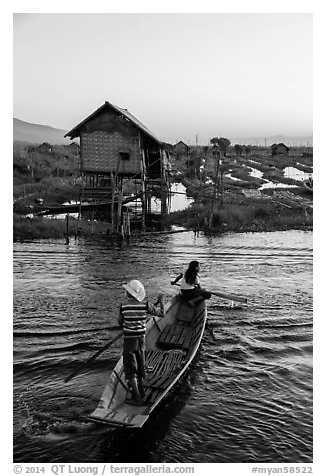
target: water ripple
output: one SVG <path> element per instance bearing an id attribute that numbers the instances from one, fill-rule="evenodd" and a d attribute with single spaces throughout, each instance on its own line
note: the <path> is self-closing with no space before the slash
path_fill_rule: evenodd
<path id="1" fill-rule="evenodd" d="M 68 246 L 60 242 L 14 243 L 14 388 L 15 394 L 14 443 L 15 461 L 34 462 L 87 462 L 260 462 L 312 462 L 312 233 L 291 232 L 230 234 L 218 237 L 194 237 L 193 233 L 153 236 L 142 241 L 132 240 L 130 246 L 120 248 L 104 240 L 71 242 Z M 163 291 L 168 301 L 177 290 L 168 283 L 194 258 L 201 262 L 201 281 L 206 288 L 242 295 L 248 297 L 248 305 L 235 305 L 213 296 L 208 305 L 208 321 L 201 349 L 191 370 L 153 416 L 151 423 L 138 432 L 129 434 L 85 423 L 84 419 L 96 406 L 108 376 L 121 353 L 121 341 L 116 343 L 67 384 L 62 381 L 118 333 L 117 316 L 123 294 L 122 283 L 135 278 L 143 280 L 150 301 Z"/>

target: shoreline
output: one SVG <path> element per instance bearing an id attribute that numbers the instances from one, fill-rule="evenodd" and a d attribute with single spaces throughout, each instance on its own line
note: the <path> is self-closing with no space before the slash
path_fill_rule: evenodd
<path id="1" fill-rule="evenodd" d="M 273 226 L 266 223 L 259 223 L 240 227 L 235 229 L 231 229 L 227 227 L 219 228 L 204 228 L 196 230 L 190 227 L 176 230 L 150 230 L 142 232 L 136 232 L 127 237 L 122 238 L 120 234 L 108 234 L 103 231 L 81 233 L 77 234 L 72 232 L 68 235 L 69 240 L 88 239 L 101 239 L 105 238 L 108 241 L 114 241 L 120 243 L 128 243 L 135 240 L 140 240 L 145 237 L 152 236 L 168 235 L 181 233 L 192 232 L 196 236 L 203 234 L 206 236 L 220 236 L 228 234 L 243 233 L 267 233 L 289 231 L 302 231 L 313 232 L 313 224 L 298 224 L 295 226 Z M 13 243 L 34 242 L 41 240 L 65 240 L 67 243 L 67 237 L 64 232 L 58 233 L 42 233 L 32 230 L 33 226 L 26 232 L 20 233 L 14 232 L 13 239 Z"/>

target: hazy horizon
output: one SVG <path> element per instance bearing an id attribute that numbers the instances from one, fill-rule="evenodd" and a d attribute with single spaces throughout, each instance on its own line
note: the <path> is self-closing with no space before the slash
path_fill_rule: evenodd
<path id="1" fill-rule="evenodd" d="M 14 14 L 14 117 L 27 122 L 69 130 L 103 104 L 106 100 L 128 110 L 162 140 L 174 143 L 179 140 L 191 143 L 207 143 L 212 136 L 240 137 L 267 137 L 277 135 L 293 137 L 306 137 L 312 135 L 313 72 L 312 41 L 312 14 L 308 13 L 198 13 L 162 14 L 120 13 L 86 14 L 86 13 Z"/>

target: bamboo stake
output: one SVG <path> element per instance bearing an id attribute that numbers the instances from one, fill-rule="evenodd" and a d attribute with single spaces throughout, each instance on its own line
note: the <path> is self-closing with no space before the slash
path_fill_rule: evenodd
<path id="1" fill-rule="evenodd" d="M 118 196 L 118 200 L 117 217 L 117 229 L 119 232 L 119 227 L 120 227 L 122 223 L 121 222 L 122 201 L 123 192 L 122 189 L 122 182 L 120 186 L 119 187 Z"/>
<path id="2" fill-rule="evenodd" d="M 111 172 L 111 226 L 112 234 L 114 231 L 114 222 L 115 224 L 114 217 L 114 208 L 115 190 L 115 176 L 113 172 Z"/>
<path id="3" fill-rule="evenodd" d="M 66 217 L 66 239 L 65 244 L 69 244 L 69 214 L 67 214 Z"/>

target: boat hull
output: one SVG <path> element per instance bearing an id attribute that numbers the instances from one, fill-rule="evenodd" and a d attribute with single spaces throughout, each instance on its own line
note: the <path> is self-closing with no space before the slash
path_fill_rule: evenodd
<path id="1" fill-rule="evenodd" d="M 205 301 L 203 301 L 195 307 L 190 306 L 182 297 L 177 296 L 168 304 L 165 316 L 159 318 L 153 316 L 147 324 L 146 341 L 146 377 L 144 381 L 145 396 L 143 405 L 139 407 L 126 402 L 129 390 L 124 374 L 123 362 L 121 357 L 110 376 L 98 406 L 90 416 L 90 420 L 121 427 L 138 428 L 142 427 L 153 411 L 166 396 L 186 371 L 195 356 L 200 345 L 205 327 L 207 316 Z"/>

